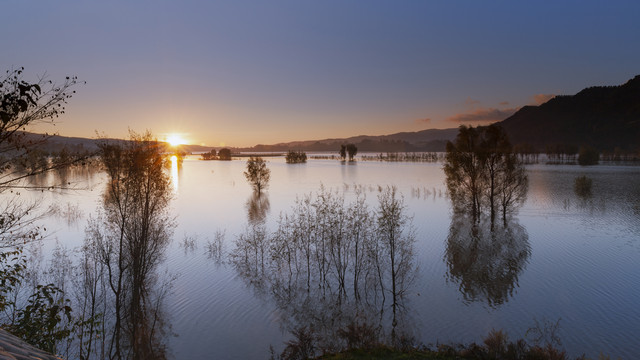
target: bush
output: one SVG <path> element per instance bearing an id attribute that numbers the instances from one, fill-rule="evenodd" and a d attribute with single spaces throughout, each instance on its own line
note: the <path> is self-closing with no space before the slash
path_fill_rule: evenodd
<path id="1" fill-rule="evenodd" d="M 18 288 L 25 283 L 26 259 L 22 253 L 22 248 L 16 250 L 0 253 L 0 311 L 13 315 L 3 319 L 7 323 L 0 323 L 0 327 L 10 332 L 30 344 L 50 353 L 56 353 L 57 344 L 69 338 L 74 329 L 74 323 L 71 314 L 70 300 L 66 299 L 64 292 L 52 284 L 44 285 L 37 285 L 34 293 L 30 295 L 24 308 L 19 308 L 16 302 L 16 293 Z"/>
<path id="2" fill-rule="evenodd" d="M 231 160 L 231 150 L 227 148 L 223 148 L 219 150 L 218 155 L 218 159 L 221 160 Z"/>
<path id="3" fill-rule="evenodd" d="M 584 146 L 580 148 L 578 158 L 578 163 L 581 165 L 594 165 L 598 164 L 599 158 L 599 152 L 595 149 L 591 147 L 586 147 Z"/>
<path id="4" fill-rule="evenodd" d="M 307 156 L 305 152 L 301 151 L 295 151 L 291 150 L 287 153 L 286 158 L 286 163 L 291 164 L 302 163 L 306 163 L 307 159 Z"/>
<path id="5" fill-rule="evenodd" d="M 217 158 L 216 150 L 214 149 L 213 148 L 210 152 L 206 152 L 201 154 L 202 161 L 203 160 L 213 160 Z"/>

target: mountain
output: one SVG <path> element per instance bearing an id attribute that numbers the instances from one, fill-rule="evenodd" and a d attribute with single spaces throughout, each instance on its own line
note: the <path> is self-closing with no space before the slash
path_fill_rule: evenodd
<path id="1" fill-rule="evenodd" d="M 612 150 L 617 147 L 626 150 L 636 150 L 640 145 L 640 74 L 621 86 L 597 86 L 587 88 L 572 96 L 557 96 L 545 103 L 538 106 L 525 106 L 508 118 L 499 123 L 506 131 L 513 144 L 529 144 L 543 151 L 547 145 L 569 145 L 574 147 L 588 145 L 600 150 Z"/>
<path id="2" fill-rule="evenodd" d="M 574 95 L 557 96 L 543 104 L 536 106 L 524 106 L 513 115 L 499 123 L 506 130 L 513 145 L 528 144 L 543 152 L 548 145 L 562 145 L 570 149 L 587 144 L 600 150 L 613 150 L 617 148 L 628 151 L 634 151 L 640 149 L 640 74 L 621 86 L 596 86 L 587 88 Z M 457 128 L 450 129 L 431 129 L 414 132 L 402 132 L 389 135 L 373 136 L 364 135 L 345 138 L 334 138 L 319 140 L 298 141 L 266 145 L 262 144 L 247 148 L 234 148 L 233 151 L 259 152 L 282 152 L 290 150 L 319 151 L 339 151 L 341 144 L 354 143 L 360 152 L 393 152 L 444 151 L 447 141 L 454 140 L 458 132 Z M 55 135 L 51 137 L 45 146 L 49 150 L 59 151 L 63 147 L 73 150 L 95 151 L 99 140 Z M 196 145 L 181 145 L 180 148 L 188 152 L 208 152 L 212 147 Z"/>
<path id="3" fill-rule="evenodd" d="M 397 152 L 434 151 L 444 151 L 447 141 L 454 139 L 459 129 L 429 129 L 416 132 L 402 132 L 389 135 L 373 136 L 363 135 L 346 138 L 335 138 L 319 140 L 298 141 L 268 145 L 259 144 L 253 147 L 237 149 L 241 151 L 264 152 L 284 151 L 293 150 L 316 151 L 339 151 L 340 145 L 350 143 L 355 144 L 360 152 Z"/>

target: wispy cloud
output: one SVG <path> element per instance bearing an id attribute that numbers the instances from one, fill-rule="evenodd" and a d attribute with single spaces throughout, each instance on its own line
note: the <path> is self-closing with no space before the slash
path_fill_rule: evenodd
<path id="1" fill-rule="evenodd" d="M 480 105 L 481 102 L 478 100 L 473 99 L 469 97 L 465 100 L 465 105 L 472 107 L 474 107 Z"/>
<path id="2" fill-rule="evenodd" d="M 455 122 L 464 123 L 476 122 L 477 123 L 486 123 L 504 120 L 505 119 L 515 113 L 519 108 L 496 109 L 498 108 L 481 108 L 468 113 L 458 114 L 448 118 L 447 120 Z"/>
<path id="3" fill-rule="evenodd" d="M 499 105 L 504 106 L 510 105 L 509 104 L 509 102 L 507 101 L 502 101 L 504 102 L 500 102 Z"/>
<path id="4" fill-rule="evenodd" d="M 544 103 L 548 101 L 556 96 L 555 94 L 537 94 L 532 96 L 535 105 L 539 105 Z"/>
<path id="5" fill-rule="evenodd" d="M 429 124 L 431 122 L 431 118 L 424 118 L 420 119 L 417 119 L 414 121 L 415 123 L 420 125 Z"/>

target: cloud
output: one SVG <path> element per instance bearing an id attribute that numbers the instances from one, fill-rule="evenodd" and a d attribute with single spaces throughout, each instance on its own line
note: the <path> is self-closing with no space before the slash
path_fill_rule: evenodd
<path id="1" fill-rule="evenodd" d="M 507 101 L 502 101 L 504 102 L 500 102 L 499 105 L 504 106 L 510 105 L 509 104 L 509 102 Z"/>
<path id="2" fill-rule="evenodd" d="M 503 120 L 512 115 L 519 109 L 517 108 L 498 109 L 496 108 L 481 108 L 469 113 L 458 114 L 448 118 L 447 120 L 460 123 L 479 122 L 487 123 L 492 122 L 499 121 Z"/>
<path id="3" fill-rule="evenodd" d="M 544 103 L 555 97 L 557 95 L 551 94 L 537 94 L 532 96 L 532 98 L 535 105 L 539 105 Z"/>
<path id="4" fill-rule="evenodd" d="M 415 124 L 429 124 L 431 122 L 431 118 L 424 118 L 420 119 L 416 119 L 415 122 L 414 120 Z"/>
<path id="5" fill-rule="evenodd" d="M 475 105 L 480 105 L 480 101 L 472 99 L 473 98 L 468 97 L 465 101 L 465 105 L 472 107 L 477 106 Z"/>

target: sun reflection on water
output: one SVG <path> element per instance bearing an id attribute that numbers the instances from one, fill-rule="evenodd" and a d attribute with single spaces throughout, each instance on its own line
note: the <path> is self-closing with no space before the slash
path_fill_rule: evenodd
<path id="1" fill-rule="evenodd" d="M 173 194 L 178 194 L 179 181 L 178 170 L 178 158 L 176 155 L 172 155 L 170 159 L 171 163 L 171 181 L 173 189 Z"/>

